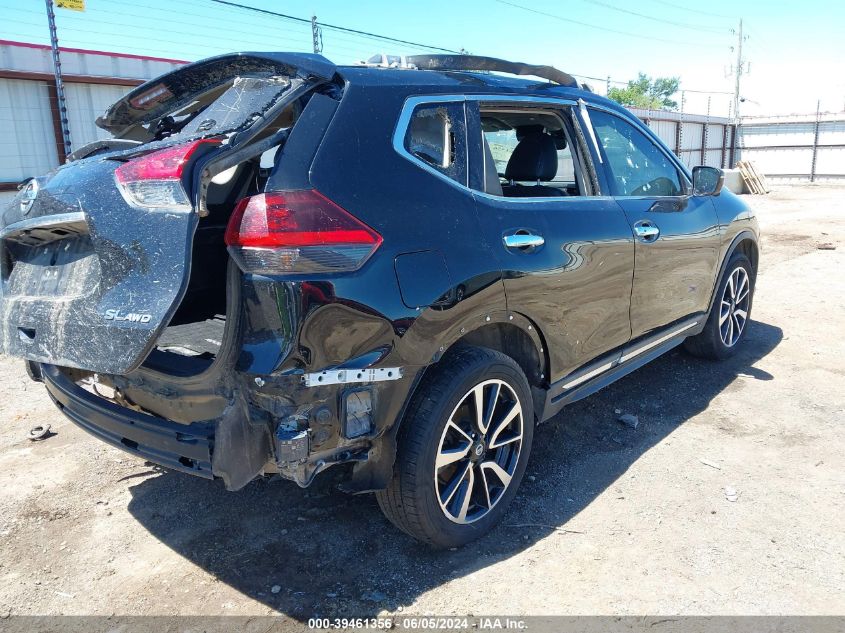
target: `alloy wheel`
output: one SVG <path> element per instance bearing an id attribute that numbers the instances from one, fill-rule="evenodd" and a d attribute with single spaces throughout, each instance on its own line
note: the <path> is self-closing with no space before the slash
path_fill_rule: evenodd
<path id="1" fill-rule="evenodd" d="M 465 394 L 452 412 L 441 435 L 435 462 L 434 484 L 440 507 L 448 519 L 459 524 L 472 523 L 482 518 L 499 502 L 510 485 L 517 467 L 522 447 L 524 420 L 522 406 L 514 390 L 504 380 L 492 379 L 478 384 Z"/>
<path id="2" fill-rule="evenodd" d="M 747 321 L 750 302 L 750 282 L 748 273 L 744 267 L 739 266 L 731 272 L 721 298 L 719 317 L 719 330 L 721 339 L 725 346 L 732 347 L 737 343 L 745 327 Z"/>

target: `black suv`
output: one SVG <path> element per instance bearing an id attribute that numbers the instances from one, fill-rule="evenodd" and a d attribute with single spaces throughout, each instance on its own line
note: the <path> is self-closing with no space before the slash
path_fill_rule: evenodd
<path id="1" fill-rule="evenodd" d="M 758 259 L 758 230 L 753 211 L 724 189 L 722 171 L 706 166 L 688 170 L 639 119 L 555 69 L 471 56 L 406 57 L 403 67 L 336 66 L 321 56 L 289 53 L 245 53 L 221 56 L 183 67 L 132 90 L 96 121 L 114 137 L 85 146 L 54 172 L 28 181 L 3 215 L 0 233 L 2 352 L 25 358 L 28 371 L 72 421 L 106 442 L 171 469 L 223 481 L 229 490 L 239 489 L 258 476 L 276 472 L 304 487 L 329 466 L 351 464 L 345 490 L 375 493 L 391 522 L 418 539 L 443 547 L 465 544 L 495 525 L 516 493 L 528 460 L 534 426 L 682 342 L 696 355 L 721 359 L 733 353 L 747 329 Z"/>

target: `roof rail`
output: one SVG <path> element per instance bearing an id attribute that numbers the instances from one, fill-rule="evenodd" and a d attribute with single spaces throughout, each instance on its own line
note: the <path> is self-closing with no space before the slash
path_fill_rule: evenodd
<path id="1" fill-rule="evenodd" d="M 432 55 L 412 55 L 405 58 L 407 64 L 412 64 L 419 69 L 428 70 L 485 71 L 495 71 L 518 75 L 530 75 L 539 77 L 563 86 L 579 88 L 579 84 L 574 77 L 551 66 L 545 65 L 532 65 L 490 57 L 471 55 L 434 54 Z"/>

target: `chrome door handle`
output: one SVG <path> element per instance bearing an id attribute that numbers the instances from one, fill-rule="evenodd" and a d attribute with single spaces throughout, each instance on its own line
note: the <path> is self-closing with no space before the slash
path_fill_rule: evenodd
<path id="1" fill-rule="evenodd" d="M 646 221 L 635 224 L 634 228 L 635 234 L 638 239 L 645 242 L 653 242 L 658 238 L 660 231 L 658 227 Z"/>
<path id="2" fill-rule="evenodd" d="M 542 246 L 544 243 L 544 238 L 541 236 L 525 232 L 502 236 L 504 244 L 507 248 L 519 248 L 524 249 Z"/>

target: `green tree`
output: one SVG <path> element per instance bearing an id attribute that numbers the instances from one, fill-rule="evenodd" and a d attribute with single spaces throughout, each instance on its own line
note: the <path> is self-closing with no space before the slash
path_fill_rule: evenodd
<path id="1" fill-rule="evenodd" d="M 639 73 L 637 80 L 630 80 L 625 88 L 612 87 L 609 91 L 607 97 L 623 105 L 647 109 L 676 109 L 678 105 L 676 101 L 670 98 L 679 90 L 680 79 L 676 77 L 652 79 L 644 73 Z"/>

